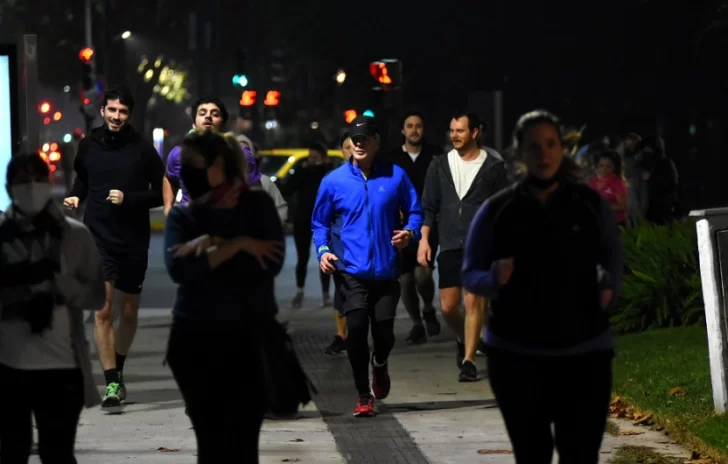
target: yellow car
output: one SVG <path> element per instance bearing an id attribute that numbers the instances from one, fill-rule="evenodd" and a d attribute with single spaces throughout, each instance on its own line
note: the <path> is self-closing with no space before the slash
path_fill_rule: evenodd
<path id="1" fill-rule="evenodd" d="M 308 156 L 309 150 L 304 148 L 281 148 L 283 149 L 262 150 L 259 152 L 260 156 L 259 169 L 261 173 L 270 177 L 270 179 L 280 185 L 285 184 L 287 176 L 292 174 L 307 160 Z M 333 163 L 334 169 L 343 163 L 343 156 L 339 150 L 328 150 L 329 161 Z"/>

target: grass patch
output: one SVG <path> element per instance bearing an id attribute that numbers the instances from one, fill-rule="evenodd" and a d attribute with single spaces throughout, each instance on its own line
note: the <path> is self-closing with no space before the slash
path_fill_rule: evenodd
<path id="1" fill-rule="evenodd" d="M 679 459 L 662 455 L 646 447 L 640 447 L 626 446 L 619 449 L 610 463 L 615 464 L 683 464 L 684 461 Z"/>
<path id="2" fill-rule="evenodd" d="M 614 422 L 610 420 L 607 423 L 605 431 L 610 434 L 613 435 L 617 435 L 620 429 L 618 425 Z"/>
<path id="3" fill-rule="evenodd" d="M 706 328 L 699 326 L 687 327 L 653 330 L 642 333 L 622 336 L 617 339 L 617 355 L 615 365 L 615 393 L 629 403 L 654 414 L 659 422 L 674 439 L 702 451 L 728 458 L 728 415 L 714 415 L 709 366 Z M 685 396 L 669 396 L 674 387 L 681 387 Z"/>

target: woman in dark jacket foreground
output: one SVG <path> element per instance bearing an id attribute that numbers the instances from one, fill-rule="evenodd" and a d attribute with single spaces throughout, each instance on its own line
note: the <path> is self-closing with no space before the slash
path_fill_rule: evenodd
<path id="1" fill-rule="evenodd" d="M 616 298 L 621 274 L 621 252 L 614 216 L 608 204 L 595 192 L 582 182 L 573 159 L 565 156 L 558 120 L 547 112 L 535 111 L 521 117 L 514 131 L 514 146 L 527 167 L 527 177 L 488 200 L 480 209 L 471 225 L 464 258 L 463 281 L 466 290 L 491 299 L 485 338 L 489 378 L 509 434 L 517 464 L 551 463 L 555 444 L 562 464 L 596 464 L 607 418 L 612 382 L 613 343 L 609 330 L 608 309 Z"/>
<path id="2" fill-rule="evenodd" d="M 225 136 L 209 130 L 199 130 L 186 137 L 182 145 L 181 177 L 191 197 L 189 205 L 173 207 L 167 219 L 165 234 L 165 263 L 171 279 L 179 285 L 173 313 L 173 322 L 168 345 L 167 359 L 186 403 L 196 436 L 199 464 L 228 462 L 257 463 L 259 434 L 265 410 L 263 377 L 255 329 L 257 317 L 275 314 L 277 309 L 273 291 L 274 279 L 281 269 L 284 250 L 282 226 L 272 199 L 262 190 L 250 189 L 247 185 L 243 158 L 235 141 L 228 143 Z M 245 395 L 231 382 L 238 369 L 243 369 L 246 383 Z"/>

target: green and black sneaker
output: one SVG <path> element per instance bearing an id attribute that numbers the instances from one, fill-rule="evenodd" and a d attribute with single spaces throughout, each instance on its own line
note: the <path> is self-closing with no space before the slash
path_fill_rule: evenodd
<path id="1" fill-rule="evenodd" d="M 125 403 L 127 395 L 127 389 L 123 380 L 123 373 L 121 372 L 120 371 L 118 376 L 119 380 L 118 385 L 119 383 L 118 395 L 120 403 L 123 404 Z"/>
<path id="2" fill-rule="evenodd" d="M 103 398 L 102 404 L 102 408 L 112 408 L 121 406 L 120 391 L 120 384 L 117 382 L 113 382 L 106 386 L 106 392 Z"/>

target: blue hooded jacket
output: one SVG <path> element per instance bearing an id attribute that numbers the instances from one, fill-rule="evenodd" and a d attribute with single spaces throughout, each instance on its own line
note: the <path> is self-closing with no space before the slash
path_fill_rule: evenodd
<path id="1" fill-rule="evenodd" d="M 418 241 L 424 216 L 415 188 L 403 169 L 385 161 L 376 160 L 369 177 L 365 178 L 360 169 L 351 160 L 325 176 L 319 188 L 312 217 L 313 237 L 318 259 L 326 252 L 333 253 L 339 260 L 334 262 L 337 270 L 362 279 L 379 280 L 396 279 L 399 274 L 397 252 L 391 241 L 395 230 L 410 230 Z M 401 227 L 400 210 L 407 221 L 405 228 Z"/>

